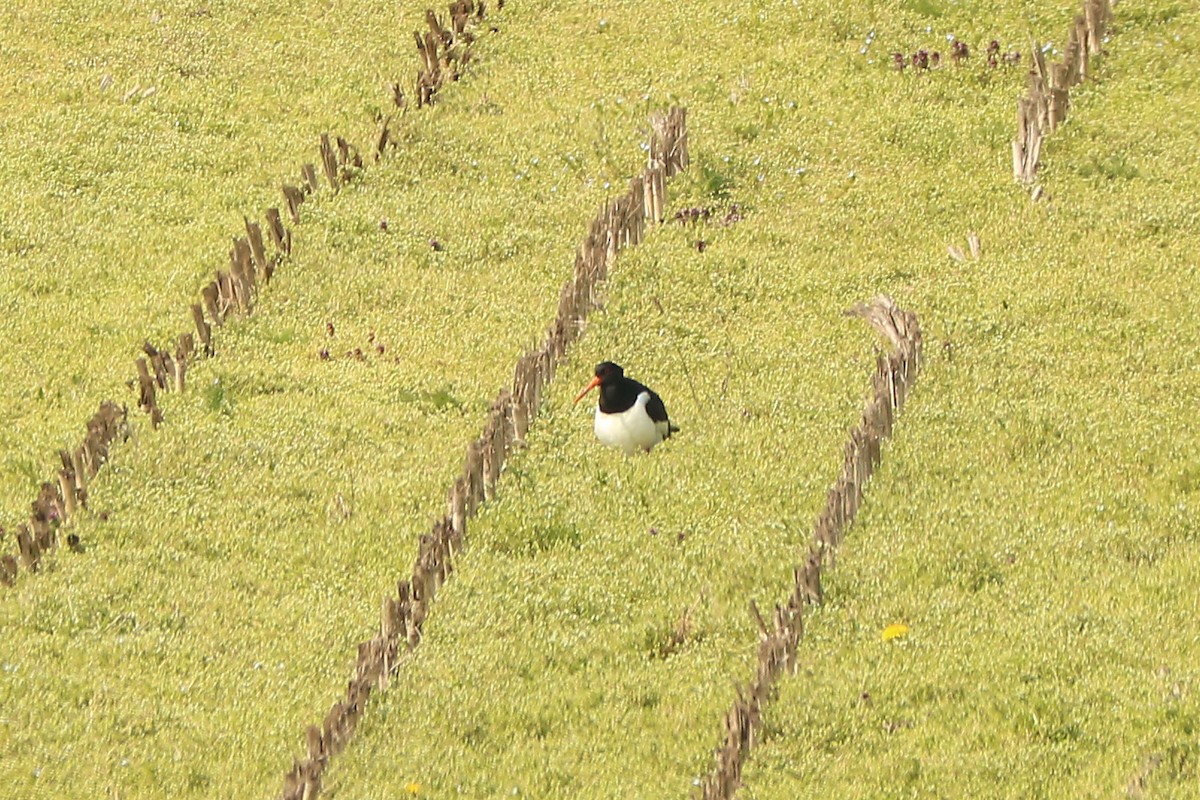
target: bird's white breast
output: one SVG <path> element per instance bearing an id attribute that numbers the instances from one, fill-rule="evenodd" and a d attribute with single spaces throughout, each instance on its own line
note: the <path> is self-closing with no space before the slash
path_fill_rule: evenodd
<path id="1" fill-rule="evenodd" d="M 653 421 L 645 409 L 650 395 L 645 392 L 640 392 L 633 406 L 624 412 L 605 414 L 597 407 L 595 415 L 594 430 L 598 439 L 605 445 L 623 450 L 628 455 L 640 450 L 648 451 L 665 438 L 667 424 Z"/>

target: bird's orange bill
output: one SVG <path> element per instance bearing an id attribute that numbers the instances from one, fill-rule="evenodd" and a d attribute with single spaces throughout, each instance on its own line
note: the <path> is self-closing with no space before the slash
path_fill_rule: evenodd
<path id="1" fill-rule="evenodd" d="M 575 398 L 574 403 L 578 403 L 586 394 L 601 383 L 601 377 L 594 377 L 580 393 Z"/>

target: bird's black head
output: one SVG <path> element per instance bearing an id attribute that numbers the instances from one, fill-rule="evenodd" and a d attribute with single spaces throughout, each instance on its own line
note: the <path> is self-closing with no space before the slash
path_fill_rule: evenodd
<path id="1" fill-rule="evenodd" d="M 622 367 L 610 361 L 605 361 L 596 366 L 593 378 L 575 398 L 575 403 L 577 403 L 594 388 L 601 387 L 602 394 L 613 391 L 614 387 L 620 385 L 624 375 Z"/>
<path id="2" fill-rule="evenodd" d="M 620 380 L 624 375 L 623 368 L 619 365 L 610 361 L 606 361 L 597 365 L 594 373 L 602 385 L 610 385 L 615 382 Z"/>

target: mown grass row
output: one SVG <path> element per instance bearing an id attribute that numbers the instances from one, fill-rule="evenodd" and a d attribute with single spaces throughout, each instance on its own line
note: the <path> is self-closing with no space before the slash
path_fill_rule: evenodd
<path id="1" fill-rule="evenodd" d="M 512 383 L 500 389 L 485 418 L 481 434 L 467 445 L 463 469 L 448 489 L 447 509 L 420 540 L 412 572 L 398 579 L 396 592 L 382 600 L 379 633 L 358 645 L 353 676 L 343 697 L 335 701 L 321 723 L 307 726 L 305 734 L 306 756 L 295 760 L 284 779 L 283 800 L 311 800 L 321 792 L 323 776 L 351 740 L 374 692 L 385 688 L 398 673 L 402 677 L 410 655 L 420 643 L 438 591 L 450 577 L 469 539 L 468 525 L 484 502 L 496 496 L 500 476 L 510 455 L 523 441 L 541 405 L 541 399 L 567 349 L 576 341 L 591 311 L 597 309 L 599 289 L 620 252 L 643 241 L 647 230 L 662 223 L 666 198 L 666 181 L 689 165 L 685 109 L 674 107 L 667 112 L 652 114 L 648 166 L 630 181 L 627 192 L 605 203 L 592 219 L 576 251 L 574 270 L 559 292 L 557 312 L 541 343 L 515 360 Z"/>
<path id="2" fill-rule="evenodd" d="M 742 784 L 743 768 L 763 734 L 764 718 L 778 691 L 777 682 L 796 671 L 799 647 L 804 635 L 804 614 L 807 607 L 823 601 L 822 577 L 836 562 L 836 553 L 852 526 L 872 475 L 881 462 L 883 446 L 892 433 L 899 414 L 919 376 L 923 339 L 917 316 L 898 307 L 890 297 L 881 294 L 846 311 L 846 316 L 860 316 L 887 342 L 888 352 L 877 352 L 877 364 L 870 381 L 870 392 L 859 421 L 847 435 L 841 470 L 816 521 L 803 562 L 794 565 L 794 578 L 787 596 L 764 613 L 753 599 L 748 606 L 759 631 L 756 671 L 753 680 L 737 689 L 736 698 L 724 716 L 724 743 L 717 749 L 715 767 L 700 784 L 703 800 L 726 800 L 735 796 Z M 907 629 L 900 625 L 889 628 L 888 639 L 904 633 Z"/>
<path id="3" fill-rule="evenodd" d="M 1168 298 L 1186 295 L 1197 279 L 1194 221 L 1200 174 L 1184 155 L 1196 133 L 1195 121 L 1162 99 L 1178 92 L 1200 47 L 1200 16 L 1175 6 L 1117 7 L 1099 78 L 1083 86 L 1069 122 L 1048 143 L 1044 184 L 1052 200 L 1047 209 L 1017 216 L 975 268 L 964 269 L 960 293 L 988 299 L 990 315 L 947 317 L 946 341 L 955 358 L 928 377 L 872 498 L 828 588 L 829 602 L 808 627 L 811 650 L 804 677 L 785 686 L 769 738 L 746 776 L 753 796 L 841 796 L 921 794 L 1020 797 L 1188 795 L 1196 783 L 1197 720 L 1194 613 L 1200 598 L 1192 578 L 1200 561 L 1195 483 L 1200 443 L 1189 424 L 1200 324 Z M 879 625 L 893 619 L 911 624 L 910 636 L 887 645 L 879 640 Z"/>
<path id="4" fill-rule="evenodd" d="M 245 236 L 234 236 L 227 269 L 217 269 L 215 278 L 203 287 L 190 310 L 195 330 L 172 337 L 167 348 L 157 348 L 146 339 L 136 363 L 137 377 L 126 385 L 136 388 L 137 406 L 146 413 L 155 429 L 164 417 L 156 396 L 162 391 L 184 391 L 187 368 L 196 358 L 214 355 L 213 329 L 222 327 L 229 317 L 249 315 L 279 264 L 291 254 L 292 236 L 277 205 L 266 209 L 264 223 L 243 216 Z M 87 505 L 87 487 L 107 458 L 108 443 L 117 435 L 126 436 L 124 405 L 120 407 L 120 425 L 111 423 L 113 402 L 107 399 L 87 426 L 88 433 L 80 447 L 61 449 L 62 467 L 55 480 L 42 483 L 28 523 L 18 526 L 15 538 L 19 556 L 5 555 L 0 559 L 0 582 L 11 586 L 21 565 L 33 573 L 58 543 L 57 529 Z M 435 95 L 444 85 L 458 80 L 472 55 L 472 46 L 481 32 L 475 30 L 486 15 L 485 8 L 468 0 L 455 0 L 444 15 L 427 9 L 424 37 L 418 30 L 416 38 L 421 58 L 413 94 L 419 95 L 418 107 L 431 105 Z M 370 152 L 365 154 L 343 137 L 322 132 L 317 157 L 303 165 L 298 185 L 282 184 L 286 213 L 292 223 L 300 223 L 299 206 L 322 186 L 318 174 L 324 174 L 327 189 L 336 193 L 342 185 L 357 178 L 368 163 L 376 162 L 396 146 L 394 124 L 397 113 L 395 109 L 374 112 L 377 131 Z M 391 83 L 391 105 L 406 113 L 409 101 L 402 87 L 407 82 L 398 80 Z M 124 94 L 122 102 L 152 97 L 158 90 L 154 87 L 139 95 L 135 89 Z M 67 536 L 73 550 L 80 551 L 77 534 Z M 101 83 L 102 91 L 112 87 L 112 77 L 106 74 Z M 151 14 L 154 25 L 164 21 L 161 11 Z"/>
<path id="5" fill-rule="evenodd" d="M 144 341 L 170 341 L 190 325 L 187 306 L 226 258 L 228 236 L 242 228 L 243 215 L 279 203 L 278 185 L 303 150 L 329 129 L 366 139 L 392 103 L 389 82 L 415 73 L 409 30 L 421 23 L 424 5 L 414 1 L 386 14 L 367 3 L 328 12 L 271 1 L 251 9 L 169 2 L 138 13 L 112 3 L 8 3 L 0 40 L 24 76 L 0 101 L 4 114 L 0 170 L 7 186 L 0 240 L 4 331 L 12 356 L 1 361 L 3 402 L 11 418 L 0 438 L 0 514 L 9 528 L 26 513 L 40 483 L 53 475 L 59 448 L 78 446 L 79 428 L 102 398 L 128 401 L 129 363 Z M 330 46 L 356 40 L 357 48 Z"/>

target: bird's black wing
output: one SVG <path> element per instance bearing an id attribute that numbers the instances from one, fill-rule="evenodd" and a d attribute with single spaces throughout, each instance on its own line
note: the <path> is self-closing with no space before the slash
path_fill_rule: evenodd
<path id="1" fill-rule="evenodd" d="M 648 393 L 649 399 L 646 406 L 646 410 L 651 419 L 656 422 L 663 422 L 667 423 L 669 432 L 676 432 L 680 429 L 670 421 L 664 404 L 660 397 L 652 390 L 644 386 L 640 389 Z"/>

